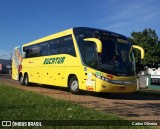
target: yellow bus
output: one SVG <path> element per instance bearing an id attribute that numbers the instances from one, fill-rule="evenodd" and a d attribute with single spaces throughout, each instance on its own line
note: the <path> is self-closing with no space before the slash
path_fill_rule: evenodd
<path id="1" fill-rule="evenodd" d="M 22 85 L 29 85 L 32 83 L 36 83 L 64 87 L 68 87 L 73 94 L 78 94 L 81 90 L 88 91 L 108 93 L 117 92 L 135 92 L 137 84 L 136 81 L 136 71 L 135 60 L 133 52 L 133 48 L 139 49 L 141 52 L 141 59 L 145 58 L 144 57 L 144 49 L 138 46 L 131 45 L 126 37 L 120 34 L 104 30 L 84 27 L 76 27 L 68 30 L 47 36 L 26 44 L 22 45 L 22 52 L 23 58 L 18 62 L 21 62 L 17 68 L 18 72 L 18 79 Z M 11 77 L 14 79 L 16 77 Z"/>

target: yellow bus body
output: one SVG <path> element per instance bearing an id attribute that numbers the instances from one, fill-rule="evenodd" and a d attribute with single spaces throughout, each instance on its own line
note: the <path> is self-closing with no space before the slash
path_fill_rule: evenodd
<path id="1" fill-rule="evenodd" d="M 19 74 L 23 76 L 27 73 L 29 77 L 29 82 L 34 83 L 45 84 L 55 86 L 68 87 L 69 81 L 69 80 L 73 75 L 77 77 L 79 84 L 79 89 L 86 91 L 103 92 L 134 92 L 136 89 L 137 85 L 136 80 L 136 76 L 117 76 L 108 74 L 94 69 L 87 66 L 82 63 L 80 55 L 76 41 L 73 31 L 73 29 L 70 29 L 65 31 L 48 36 L 23 45 L 22 48 L 31 45 L 36 44 L 53 39 L 69 35 L 72 35 L 74 45 L 76 54 L 76 58 L 70 55 L 65 54 L 61 54 L 45 56 L 30 58 L 24 58 L 22 62 L 22 69 Z M 114 82 L 114 80 L 119 82 L 119 84 L 115 83 L 110 83 L 98 78 L 95 74 L 100 74 L 100 76 L 106 77 Z M 17 79 L 13 76 L 12 77 L 13 79 Z M 129 83 L 124 84 L 125 81 Z M 44 62 L 47 61 L 47 63 Z"/>

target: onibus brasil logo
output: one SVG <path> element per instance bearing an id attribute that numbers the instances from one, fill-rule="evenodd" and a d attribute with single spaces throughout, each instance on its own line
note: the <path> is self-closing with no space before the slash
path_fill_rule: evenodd
<path id="1" fill-rule="evenodd" d="M 38 121 L 2 121 L 2 125 L 0 126 L 42 126 L 42 122 Z"/>

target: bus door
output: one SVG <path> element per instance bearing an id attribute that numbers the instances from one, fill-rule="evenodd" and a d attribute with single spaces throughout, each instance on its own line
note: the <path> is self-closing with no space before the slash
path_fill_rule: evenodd
<path id="1" fill-rule="evenodd" d="M 96 91 L 96 81 L 95 74 L 95 70 L 94 70 L 91 68 L 87 67 L 83 67 L 83 71 L 85 72 L 82 72 L 82 78 L 85 80 L 81 82 L 85 83 L 83 84 L 82 85 L 84 90 L 91 91 Z"/>
<path id="2" fill-rule="evenodd" d="M 84 79 L 85 90 L 91 91 L 95 91 L 96 89 L 96 81 L 95 74 L 96 70 L 93 70 L 97 68 L 97 59 L 96 44 L 92 42 L 86 42 L 85 44 L 85 48 L 84 46 L 82 51 L 84 52 L 81 53 L 83 61 L 85 65 L 83 71 L 85 72 L 82 75 L 82 76 Z"/>

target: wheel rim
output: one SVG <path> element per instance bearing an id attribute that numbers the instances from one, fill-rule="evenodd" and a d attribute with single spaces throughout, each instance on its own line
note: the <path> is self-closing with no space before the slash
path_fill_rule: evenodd
<path id="1" fill-rule="evenodd" d="M 21 77 L 20 79 L 21 85 L 23 82 L 23 77 Z"/>
<path id="2" fill-rule="evenodd" d="M 77 90 L 79 85 L 78 86 L 78 81 L 76 80 L 74 81 L 73 81 L 71 85 L 71 89 L 72 91 L 76 91 Z"/>
<path id="3" fill-rule="evenodd" d="M 25 84 L 28 84 L 28 77 L 26 75 L 25 80 Z"/>

